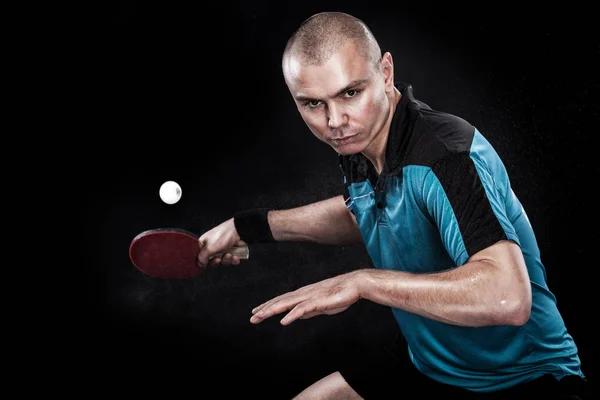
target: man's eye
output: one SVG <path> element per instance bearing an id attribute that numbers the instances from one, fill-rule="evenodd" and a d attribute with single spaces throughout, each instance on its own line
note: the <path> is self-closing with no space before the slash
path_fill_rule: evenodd
<path id="1" fill-rule="evenodd" d="M 315 108 L 319 106 L 321 102 L 317 100 L 313 100 L 308 102 L 307 105 L 310 108 Z"/>
<path id="2" fill-rule="evenodd" d="M 353 97 L 359 92 L 356 90 L 348 90 L 346 93 L 348 97 Z"/>

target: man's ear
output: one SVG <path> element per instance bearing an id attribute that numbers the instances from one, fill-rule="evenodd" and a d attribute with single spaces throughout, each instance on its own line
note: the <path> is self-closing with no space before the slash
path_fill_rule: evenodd
<path id="1" fill-rule="evenodd" d="M 394 73 L 393 60 L 392 56 L 390 52 L 385 52 L 382 57 L 381 62 L 381 66 L 385 81 L 386 92 L 390 92 L 390 91 L 394 90 Z"/>

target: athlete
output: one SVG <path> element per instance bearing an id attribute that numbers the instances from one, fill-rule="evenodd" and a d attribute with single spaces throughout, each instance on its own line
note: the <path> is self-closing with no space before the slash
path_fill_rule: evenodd
<path id="1" fill-rule="evenodd" d="M 298 393 L 297 399 L 398 398 L 416 390 L 420 395 L 447 394 L 462 398 L 583 398 L 587 381 L 581 369 L 578 349 L 558 310 L 555 297 L 548 286 L 535 235 L 524 209 L 513 191 L 502 160 L 480 130 L 462 118 L 432 108 L 414 97 L 411 85 L 395 81 L 393 55 L 382 52 L 375 37 L 362 20 L 341 12 L 324 12 L 309 17 L 291 36 L 282 55 L 283 77 L 309 131 L 337 152 L 343 177 L 343 191 L 338 196 L 292 209 L 266 209 L 244 210 L 200 236 L 199 267 L 239 264 L 238 256 L 210 257 L 231 246 L 279 241 L 300 241 L 333 245 L 364 244 L 375 268 L 360 269 L 312 284 L 271 299 L 253 309 L 250 321 L 255 324 L 282 313 L 281 325 L 323 314 L 337 314 L 362 299 L 390 307 L 402 334 L 374 361 L 358 360 L 356 365 L 345 365 Z"/>

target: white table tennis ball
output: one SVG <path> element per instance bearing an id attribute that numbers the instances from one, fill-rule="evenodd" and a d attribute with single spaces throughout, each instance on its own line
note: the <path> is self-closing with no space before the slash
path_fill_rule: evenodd
<path id="1" fill-rule="evenodd" d="M 159 192 L 160 197 L 164 203 L 169 204 L 173 204 L 177 203 L 180 199 L 182 195 L 182 190 L 179 184 L 173 181 L 165 181 L 161 186 Z"/>

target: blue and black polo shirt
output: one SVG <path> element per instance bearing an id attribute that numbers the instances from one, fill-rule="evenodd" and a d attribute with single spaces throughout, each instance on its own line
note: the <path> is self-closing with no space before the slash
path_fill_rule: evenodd
<path id="1" fill-rule="evenodd" d="M 355 215 L 367 250 L 376 268 L 421 273 L 433 273 L 462 265 L 475 253 L 501 240 L 511 240 L 521 246 L 531 281 L 533 300 L 530 320 L 523 326 L 464 327 L 440 322 L 395 308 L 393 314 L 408 344 L 410 357 L 415 366 L 426 375 L 441 382 L 480 392 L 499 390 L 550 373 L 558 378 L 570 374 L 582 375 L 577 348 L 557 308 L 555 297 L 548 287 L 535 236 L 524 209 L 512 189 L 506 169 L 495 150 L 478 129 L 459 117 L 433 109 L 415 98 L 410 85 L 396 84 L 402 95 L 394 114 L 387 143 L 385 164 L 379 176 L 370 161 L 362 154 L 340 155 L 340 164 L 344 178 L 344 195 L 348 209 Z"/>

